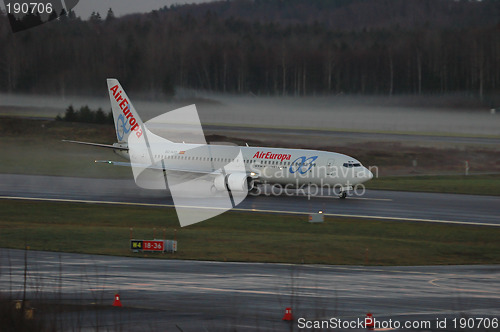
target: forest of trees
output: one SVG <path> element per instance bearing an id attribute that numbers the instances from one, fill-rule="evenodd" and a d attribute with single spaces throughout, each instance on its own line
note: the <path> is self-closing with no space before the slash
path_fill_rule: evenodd
<path id="1" fill-rule="evenodd" d="M 105 113 L 100 107 L 95 111 L 91 109 L 86 105 L 80 107 L 80 109 L 76 109 L 71 105 L 67 107 L 63 116 L 57 115 L 55 119 L 58 121 L 75 122 L 89 123 L 104 124 L 113 124 L 114 122 L 113 116 L 111 111 Z"/>
<path id="2" fill-rule="evenodd" d="M 0 92 L 10 92 L 61 94 L 101 94 L 107 77 L 117 77 L 126 88 L 154 97 L 172 96 L 178 88 L 230 93 L 251 93 L 259 95 L 368 94 L 406 94 L 467 92 L 479 97 L 499 93 L 500 86 L 500 1 L 410 0 L 237 0 L 190 5 L 174 6 L 149 13 L 115 18 L 112 10 L 83 19 L 70 15 L 27 31 L 12 34 L 5 15 L 0 15 Z"/>

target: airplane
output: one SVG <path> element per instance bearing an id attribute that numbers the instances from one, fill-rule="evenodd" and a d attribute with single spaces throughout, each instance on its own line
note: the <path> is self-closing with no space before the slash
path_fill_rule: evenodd
<path id="1" fill-rule="evenodd" d="M 352 188 L 373 178 L 373 173 L 353 157 L 338 153 L 316 150 L 243 146 L 239 147 L 216 144 L 204 144 L 204 136 L 194 107 L 195 120 L 190 122 L 188 127 L 199 127 L 202 138 L 200 143 L 185 142 L 181 133 L 174 142 L 153 132 L 154 127 L 162 126 L 164 122 L 187 122 L 181 119 L 192 114 L 193 109 L 188 107 L 167 113 L 178 114 L 173 118 L 159 116 L 143 123 L 118 80 L 114 79 L 107 79 L 108 88 L 116 130 L 117 142 L 111 145 L 77 141 L 65 141 L 110 149 L 130 162 L 110 161 L 95 161 L 112 165 L 132 167 L 136 183 L 141 187 L 151 189 L 165 189 L 165 176 L 176 174 L 181 177 L 187 175 L 189 179 L 202 177 L 211 184 L 209 189 L 215 193 L 225 191 L 233 193 L 245 193 L 254 192 L 266 184 L 278 188 L 293 189 L 313 186 L 338 188 L 338 197 L 344 199 Z M 145 170 L 157 174 L 142 182 L 141 177 Z"/>

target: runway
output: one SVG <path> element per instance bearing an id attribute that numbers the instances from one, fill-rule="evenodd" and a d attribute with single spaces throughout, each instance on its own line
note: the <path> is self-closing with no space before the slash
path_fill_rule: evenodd
<path id="1" fill-rule="evenodd" d="M 235 209 L 243 211 L 272 212 L 302 214 L 314 213 L 322 210 L 326 215 L 377 218 L 405 221 L 437 222 L 494 226 L 500 226 L 500 197 L 468 195 L 368 190 L 363 196 L 352 196 L 342 200 L 330 196 L 320 197 L 298 195 L 265 196 L 249 196 Z M 126 204 L 139 204 L 172 207 L 174 203 L 166 191 L 143 190 L 137 187 L 132 179 L 122 179 L 118 180 L 68 177 L 0 174 L 0 198 L 28 198 Z"/>
<path id="2" fill-rule="evenodd" d="M 405 322 L 447 320 L 448 330 L 453 330 L 452 319 L 463 317 L 500 318 L 498 299 L 500 295 L 500 266 L 435 266 L 413 267 L 365 267 L 209 262 L 149 259 L 28 251 L 27 299 L 44 303 L 63 303 L 67 309 L 58 316 L 66 330 L 74 330 L 79 323 L 82 331 L 95 329 L 129 331 L 145 329 L 161 331 L 298 331 L 298 322 L 290 323 L 282 321 L 285 307 L 292 307 L 295 319 L 326 320 L 333 318 L 348 320 L 364 319 L 367 312 L 372 312 L 376 319 L 383 321 L 390 319 Z M 13 299 L 22 297 L 24 266 L 24 250 L 0 249 L 1 272 L 0 277 L 0 288 L 4 294 L 10 293 Z M 124 307 L 118 310 L 111 307 L 115 293 L 119 293 Z"/>

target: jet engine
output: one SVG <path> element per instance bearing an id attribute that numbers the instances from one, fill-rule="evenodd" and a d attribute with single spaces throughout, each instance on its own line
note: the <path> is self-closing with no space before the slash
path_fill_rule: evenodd
<path id="1" fill-rule="evenodd" d="M 221 174 L 217 176 L 214 180 L 214 185 L 215 189 L 219 191 L 223 191 L 227 189 L 231 191 L 243 192 L 247 192 L 253 189 L 255 185 L 253 179 L 244 173 L 231 173 L 233 174 L 225 175 Z"/>

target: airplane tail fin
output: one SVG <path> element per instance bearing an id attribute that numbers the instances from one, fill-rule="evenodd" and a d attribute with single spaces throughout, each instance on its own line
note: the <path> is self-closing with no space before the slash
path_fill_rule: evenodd
<path id="1" fill-rule="evenodd" d="M 144 124 L 138 115 L 130 100 L 121 86 L 117 79 L 107 79 L 108 90 L 114 119 L 117 138 L 119 143 L 127 143 L 129 135 L 136 135 L 139 139 L 145 130 Z"/>

